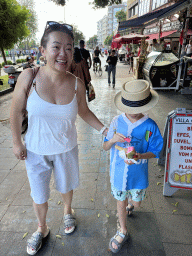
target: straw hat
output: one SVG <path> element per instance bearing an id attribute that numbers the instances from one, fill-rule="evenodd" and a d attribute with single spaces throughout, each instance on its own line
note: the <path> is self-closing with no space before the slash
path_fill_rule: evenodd
<path id="1" fill-rule="evenodd" d="M 114 102 L 117 108 L 121 111 L 125 113 L 132 114 L 136 114 L 145 112 L 154 107 L 157 103 L 159 98 L 157 92 L 151 89 L 150 90 L 149 82 L 145 80 L 133 80 L 135 81 L 127 82 L 122 86 L 122 90 L 116 94 L 115 99 L 114 97 Z"/>

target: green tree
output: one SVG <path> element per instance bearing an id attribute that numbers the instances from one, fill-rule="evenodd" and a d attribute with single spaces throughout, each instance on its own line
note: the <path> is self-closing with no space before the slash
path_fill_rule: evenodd
<path id="1" fill-rule="evenodd" d="M 105 38 L 104 44 L 110 46 L 112 42 L 113 38 L 113 34 L 111 35 L 106 37 L 106 40 Z"/>
<path id="2" fill-rule="evenodd" d="M 97 46 L 97 42 L 98 40 L 97 35 L 94 35 L 92 38 L 91 36 L 87 42 L 87 45 L 91 48 L 95 48 L 96 44 Z"/>
<path id="3" fill-rule="evenodd" d="M 122 0 L 95 0 L 91 3 L 89 3 L 94 5 L 94 8 L 105 8 L 107 6 L 114 4 L 121 4 L 122 2 Z M 64 0 L 50 0 L 56 3 L 58 5 L 64 6 L 66 3 L 66 1 Z"/>
<path id="4" fill-rule="evenodd" d="M 35 11 L 35 5 L 34 0 L 17 0 L 21 6 L 25 6 L 27 10 L 29 10 L 30 15 L 29 19 L 28 19 L 26 24 L 28 28 L 30 31 L 30 35 L 22 42 L 25 47 L 23 48 L 30 48 L 30 45 L 33 40 L 36 40 L 36 33 L 38 30 L 38 20 L 37 15 Z"/>
<path id="5" fill-rule="evenodd" d="M 74 39 L 74 45 L 79 45 L 79 41 L 82 40 L 86 39 L 85 38 L 82 32 L 78 29 L 76 25 L 73 25 L 73 29 Z"/>
<path id="6" fill-rule="evenodd" d="M 121 10 L 117 12 L 116 11 L 115 17 L 117 18 L 118 22 L 121 22 L 126 20 L 126 13 L 123 9 Z"/>
<path id="7" fill-rule="evenodd" d="M 30 15 L 28 10 L 24 7 L 19 5 L 16 0 L 1 0 L 0 9 L 0 49 L 2 53 L 4 61 L 7 65 L 6 57 L 5 56 L 4 49 L 9 49 L 13 48 L 15 43 L 22 39 L 30 34 L 30 32 L 26 24 L 27 21 Z"/>
<path id="8" fill-rule="evenodd" d="M 109 6 L 115 4 L 121 4 L 122 2 L 122 0 L 95 0 L 90 4 L 93 4 L 95 9 L 100 8 L 106 8 L 104 7 Z"/>

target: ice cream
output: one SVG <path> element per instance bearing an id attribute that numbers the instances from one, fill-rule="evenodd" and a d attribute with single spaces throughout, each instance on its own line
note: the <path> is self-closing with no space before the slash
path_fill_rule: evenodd
<path id="1" fill-rule="evenodd" d="M 117 145 L 115 145 L 115 148 L 119 150 L 119 151 L 123 151 L 121 150 L 125 151 L 126 157 L 128 159 L 132 159 L 137 160 L 137 157 L 135 149 L 133 146 L 130 146 L 126 148 L 121 147 Z"/>

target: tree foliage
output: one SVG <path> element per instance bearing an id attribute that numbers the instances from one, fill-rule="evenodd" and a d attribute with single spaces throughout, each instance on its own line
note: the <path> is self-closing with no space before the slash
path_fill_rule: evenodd
<path id="1" fill-rule="evenodd" d="M 97 42 L 98 40 L 97 35 L 94 35 L 92 38 L 91 36 L 87 42 L 87 45 L 91 48 L 95 48 L 96 44 L 97 46 Z"/>
<path id="2" fill-rule="evenodd" d="M 82 32 L 78 29 L 76 25 L 73 25 L 73 29 L 74 39 L 74 45 L 79 45 L 79 41 L 82 40 L 86 39 L 85 38 L 85 37 Z"/>
<path id="3" fill-rule="evenodd" d="M 104 44 L 110 46 L 112 42 L 113 38 L 113 34 L 111 35 L 106 37 L 106 40 L 105 38 Z"/>
<path id="4" fill-rule="evenodd" d="M 122 2 L 122 0 L 95 0 L 92 2 L 90 3 L 94 5 L 94 8 L 105 8 L 107 6 L 114 4 L 121 4 Z M 58 5 L 64 6 L 66 4 L 66 0 L 50 0 L 56 3 Z"/>
<path id="5" fill-rule="evenodd" d="M 30 16 L 27 21 L 27 26 L 30 31 L 30 38 L 35 38 L 36 33 L 38 30 L 38 22 L 37 13 L 36 15 L 34 0 L 17 0 L 21 6 L 25 6 L 28 11 L 29 9 Z"/>
<path id="6" fill-rule="evenodd" d="M 14 44 L 21 40 L 30 34 L 30 32 L 27 27 L 26 23 L 30 15 L 28 10 L 24 7 L 19 5 L 16 0 L 1 0 L 0 9 L 0 49 L 2 53 L 4 60 L 5 64 L 6 62 L 6 58 L 4 53 L 4 49 L 10 49 L 14 47 Z"/>
<path id="7" fill-rule="evenodd" d="M 66 2 L 65 0 L 50 0 L 52 1 L 56 4 L 58 5 L 65 6 Z"/>
<path id="8" fill-rule="evenodd" d="M 121 4 L 122 2 L 122 0 L 95 0 L 91 3 L 94 5 L 94 8 L 106 8 L 104 7 L 109 6 L 115 4 Z"/>
<path id="9" fill-rule="evenodd" d="M 117 12 L 116 11 L 115 17 L 117 18 L 118 22 L 121 22 L 126 20 L 126 13 L 123 9 L 121 10 Z"/>

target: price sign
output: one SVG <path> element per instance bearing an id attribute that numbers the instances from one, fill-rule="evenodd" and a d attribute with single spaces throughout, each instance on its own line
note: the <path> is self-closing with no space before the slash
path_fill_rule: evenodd
<path id="1" fill-rule="evenodd" d="M 176 111 L 170 117 L 168 121 L 168 126 L 166 152 L 165 180 L 164 183 L 164 195 L 170 195 L 174 193 L 178 189 L 192 189 L 192 111 L 190 110 L 181 109 Z"/>

